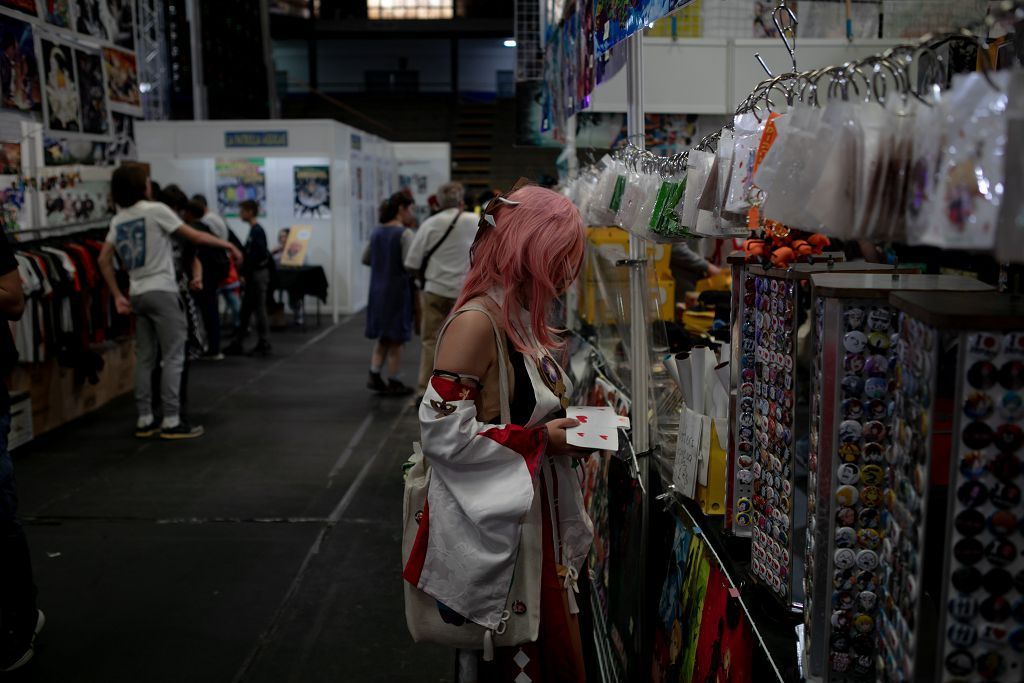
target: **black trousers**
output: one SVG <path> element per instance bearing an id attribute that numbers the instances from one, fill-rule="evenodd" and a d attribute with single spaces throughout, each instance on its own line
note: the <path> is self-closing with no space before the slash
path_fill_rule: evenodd
<path id="1" fill-rule="evenodd" d="M 198 292 L 193 292 L 193 296 L 202 316 L 207 338 L 207 353 L 211 355 L 219 354 L 221 349 L 221 324 L 219 310 L 218 292 L 216 286 L 209 286 L 204 282 L 204 289 Z"/>
<path id="2" fill-rule="evenodd" d="M 269 294 L 270 273 L 269 269 L 263 269 L 255 272 L 246 278 L 239 327 L 236 334 L 236 341 L 241 342 L 246 336 L 251 318 L 255 314 L 258 339 L 262 343 L 266 343 L 269 332 L 268 300 Z"/>
<path id="3" fill-rule="evenodd" d="M 17 498 L 13 465 L 7 446 L 11 418 L 9 410 L 0 416 L 0 624 L 2 628 L 0 637 L 6 638 L 9 631 L 19 640 L 28 638 L 36 625 L 36 588 L 34 584 L 29 550 L 25 534 L 17 517 Z"/>

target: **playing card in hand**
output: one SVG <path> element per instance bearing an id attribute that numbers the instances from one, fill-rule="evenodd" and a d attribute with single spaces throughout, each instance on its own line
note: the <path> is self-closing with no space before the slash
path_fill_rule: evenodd
<path id="1" fill-rule="evenodd" d="M 618 427 L 628 427 L 628 419 L 617 415 L 611 408 L 603 407 L 569 407 L 567 411 L 567 417 L 576 420 L 580 423 L 578 427 L 567 429 L 567 442 L 571 445 L 588 449 L 607 451 L 618 451 Z"/>

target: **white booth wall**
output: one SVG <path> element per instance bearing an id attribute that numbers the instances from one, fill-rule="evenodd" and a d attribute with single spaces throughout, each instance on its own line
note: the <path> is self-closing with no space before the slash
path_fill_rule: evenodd
<path id="1" fill-rule="evenodd" d="M 216 160 L 224 159 L 264 158 L 266 200 L 263 206 L 266 216 L 259 219 L 271 244 L 276 244 L 278 229 L 295 225 L 313 226 L 306 263 L 323 266 L 329 283 L 327 306 L 336 321 L 339 315 L 355 313 L 366 306 L 369 272 L 361 263 L 362 249 L 376 221 L 376 207 L 398 184 L 392 143 L 332 120 L 262 120 L 258 121 L 138 122 L 136 130 L 140 161 L 150 164 L 152 178 L 163 185 L 177 183 L 187 194 L 202 193 L 216 209 Z M 294 167 L 317 164 L 331 168 L 331 215 L 327 219 L 294 216 Z M 286 131 L 289 139 L 286 147 L 227 148 L 225 132 Z M 248 226 L 236 217 L 225 219 L 243 242 L 248 234 Z M 353 182 L 356 173 L 361 174 L 361 183 Z"/>

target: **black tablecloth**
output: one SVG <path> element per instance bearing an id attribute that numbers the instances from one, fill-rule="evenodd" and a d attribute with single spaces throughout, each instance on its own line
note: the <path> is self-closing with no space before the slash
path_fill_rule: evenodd
<path id="1" fill-rule="evenodd" d="M 277 266 L 276 271 L 276 280 L 274 284 L 274 289 L 287 291 L 292 297 L 307 296 L 313 296 L 326 304 L 328 288 L 328 281 L 323 267 L 318 265 L 308 265 L 299 267 Z"/>

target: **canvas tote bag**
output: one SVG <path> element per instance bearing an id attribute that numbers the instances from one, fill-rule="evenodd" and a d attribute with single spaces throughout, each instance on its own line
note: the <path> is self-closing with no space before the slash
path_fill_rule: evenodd
<path id="1" fill-rule="evenodd" d="M 524 521 L 512 583 L 500 627 L 492 632 L 470 620 L 459 627 L 442 621 L 436 600 L 403 579 L 406 618 L 409 631 L 415 642 L 428 642 L 463 649 L 484 649 L 484 660 L 492 659 L 494 646 L 511 646 L 536 641 L 539 631 L 540 609 L 540 586 L 542 551 L 541 505 L 540 492 L 536 490 L 531 507 Z M 407 464 L 404 489 L 403 518 L 403 567 L 408 562 L 417 534 L 419 522 L 427 497 L 431 472 L 419 443 L 414 443 L 414 452 Z M 496 322 L 491 300 L 487 298 L 466 304 L 460 311 L 477 311 L 485 314 L 491 322 L 498 348 L 500 417 L 502 425 L 511 422 L 509 403 L 509 363 L 505 337 Z M 441 337 L 453 318 L 441 329 Z"/>

